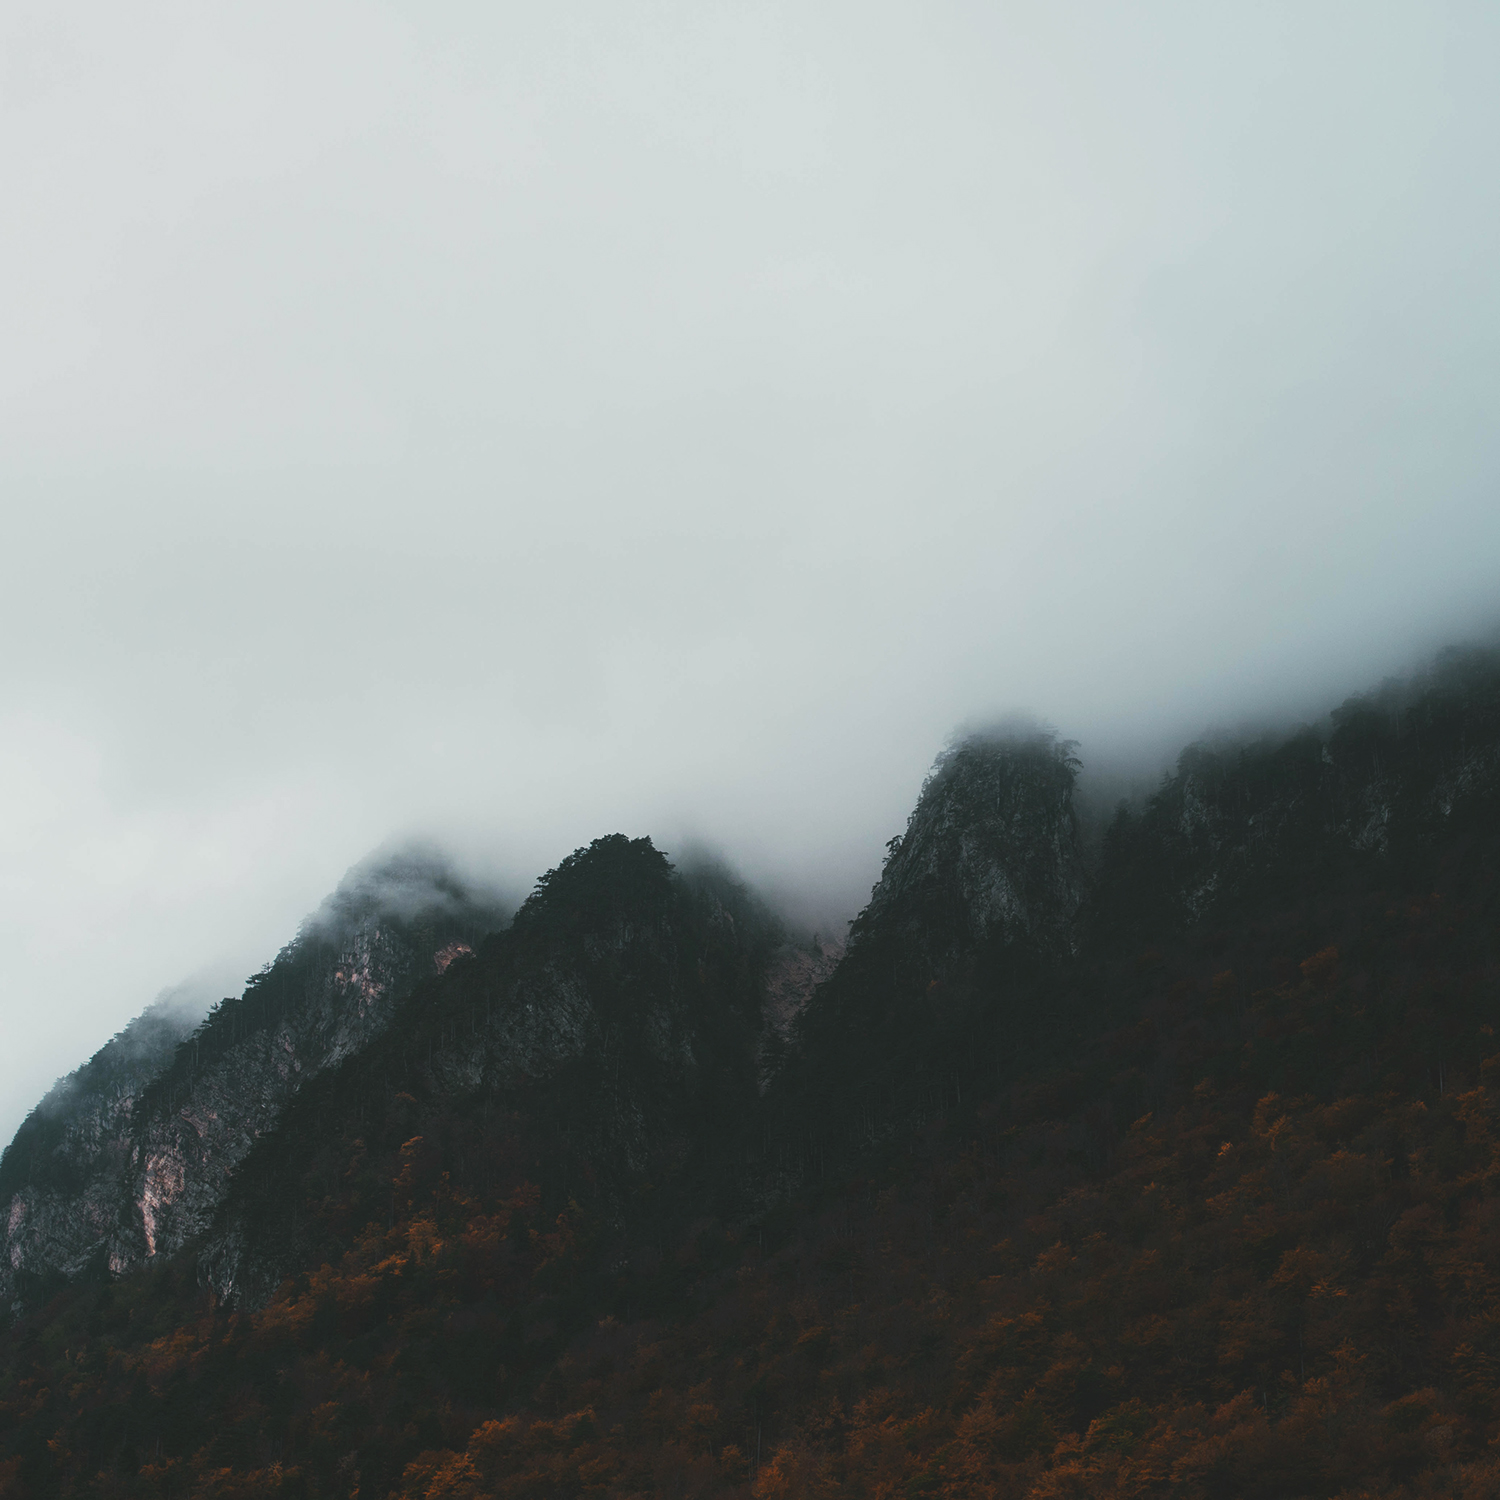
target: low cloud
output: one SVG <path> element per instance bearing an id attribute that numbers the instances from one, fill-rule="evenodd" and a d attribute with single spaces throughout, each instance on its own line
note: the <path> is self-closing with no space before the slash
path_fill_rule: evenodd
<path id="1" fill-rule="evenodd" d="M 0 567 L 0 994 L 0 1132 L 179 975 L 223 963 L 242 985 L 369 851 L 425 837 L 511 893 L 601 833 L 649 834 L 670 854 L 706 839 L 803 924 L 838 925 L 860 906 L 952 728 L 1028 705 L 1079 746 L 1089 796 L 1135 795 L 1210 725 L 1309 719 L 1450 641 L 1492 628 L 1500 543 L 1492 351 L 1500 330 L 1500 217 L 1489 182 L 1500 126 L 1491 70 L 1500 20 L 1488 7 L 1259 8 L 975 6 L 449 6 L 417 12 L 275 1 L 242 13 L 167 5 L 6 10 L 0 180 L 12 227 L 0 247 L 0 472 L 9 529 Z"/>

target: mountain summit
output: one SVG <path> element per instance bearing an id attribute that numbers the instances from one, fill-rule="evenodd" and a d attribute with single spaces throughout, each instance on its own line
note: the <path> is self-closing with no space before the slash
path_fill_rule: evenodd
<path id="1" fill-rule="evenodd" d="M 851 956 L 870 944 L 900 948 L 906 964 L 926 968 L 930 980 L 978 958 L 1018 948 L 1064 954 L 1076 946 L 1074 923 L 1086 891 L 1073 798 L 1078 763 L 1073 744 L 1042 730 L 976 732 L 956 742 L 936 760 L 903 835 L 891 841 L 883 875 L 851 933 Z"/>
<path id="2" fill-rule="evenodd" d="M 956 741 L 938 757 L 902 835 L 890 841 L 882 877 L 851 927 L 847 952 L 797 1020 L 797 1048 L 784 1086 L 803 1094 L 809 1107 L 826 1116 L 832 1099 L 848 1097 L 847 1109 L 892 1127 L 914 1081 L 920 1099 L 936 1075 L 953 1085 L 954 1067 L 942 1059 L 979 1038 L 1015 1031 L 1013 1011 L 1033 1005 L 1032 980 L 1076 954 L 1088 889 L 1074 799 L 1078 765 L 1072 744 L 1045 730 L 1025 729 L 976 733 Z"/>

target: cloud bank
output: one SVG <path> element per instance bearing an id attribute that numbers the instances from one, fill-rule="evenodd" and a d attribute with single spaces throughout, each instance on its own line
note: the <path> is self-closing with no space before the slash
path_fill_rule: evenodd
<path id="1" fill-rule="evenodd" d="M 518 889 L 574 846 L 616 828 L 676 848 L 705 840 L 806 910 L 849 915 L 952 727 L 1024 709 L 1080 742 L 1084 763 L 1151 767 L 1213 721 L 1317 712 L 1449 639 L 1489 628 L 1500 552 L 1496 146 L 1496 11 L 1483 5 L 1047 6 L 362 5 L 315 2 L 232 11 L 183 5 L 10 5 L 1 20 L 0 483 L 8 516 L 0 575 L 0 961 L 0 1132 L 161 988 L 211 963 L 258 969 L 367 849 L 411 835 L 436 837 Z"/>

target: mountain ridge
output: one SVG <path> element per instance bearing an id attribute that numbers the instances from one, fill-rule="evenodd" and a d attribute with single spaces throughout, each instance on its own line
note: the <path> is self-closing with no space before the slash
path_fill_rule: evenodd
<path id="1" fill-rule="evenodd" d="M 429 853 L 405 851 L 356 869 L 272 962 L 249 981 L 243 995 L 220 1002 L 198 1025 L 169 1031 L 159 1019 L 151 1024 L 152 1049 L 134 1049 L 134 1066 L 123 1070 L 123 1042 L 144 1017 L 58 1086 L 59 1106 L 32 1111 L 0 1159 L 0 1302 L 64 1276 L 118 1274 L 177 1249 L 205 1227 L 232 1173 L 257 1136 L 271 1127 L 301 1082 L 379 1034 L 423 964 L 443 963 L 449 949 L 504 919 L 501 909 L 465 893 L 452 872 Z M 104 1069 L 120 1079 L 102 1091 L 93 1082 Z"/>
<path id="2" fill-rule="evenodd" d="M 535 1118 L 531 1133 L 548 1139 L 557 1195 L 587 1197 L 596 1213 L 629 1215 L 623 1198 L 653 1182 L 657 1194 L 694 1168 L 694 1133 L 707 1130 L 716 1140 L 724 1117 L 748 1110 L 756 1092 L 766 978 L 785 937 L 780 923 L 738 883 L 712 868 L 677 872 L 649 840 L 611 835 L 575 852 L 540 880 L 511 924 L 407 1001 L 404 1023 L 311 1089 L 301 1107 L 319 1115 L 318 1133 L 354 1133 L 365 1112 L 438 1099 L 450 1110 Z M 266 1139 L 248 1161 L 209 1235 L 201 1264 L 204 1279 L 221 1298 L 265 1300 L 285 1270 L 258 1247 L 295 1241 L 298 1232 L 280 1186 L 291 1171 L 283 1137 Z"/>
<path id="3" fill-rule="evenodd" d="M 1207 1500 L 1221 1495 L 1479 1499 L 1500 1489 L 1500 1257 L 1494 1248 L 1500 1194 L 1500 658 L 1474 653 L 1443 659 L 1419 682 L 1347 702 L 1324 728 L 1262 743 L 1190 746 L 1156 792 L 1116 814 L 1095 846 L 1081 837 L 1070 747 L 1037 733 L 958 740 L 939 761 L 832 973 L 726 871 L 675 870 L 649 839 L 596 839 L 544 876 L 512 924 L 420 981 L 381 1032 L 317 1073 L 245 1154 L 205 1228 L 141 1272 L 55 1284 L 0 1336 L 0 1477 L 20 1495 L 105 1493 L 432 1497 L 910 1495 Z"/>

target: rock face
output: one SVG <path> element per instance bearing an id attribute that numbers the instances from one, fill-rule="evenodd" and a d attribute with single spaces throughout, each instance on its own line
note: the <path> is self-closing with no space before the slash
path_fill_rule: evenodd
<path id="1" fill-rule="evenodd" d="M 676 872 L 649 840 L 613 835 L 578 851 L 542 878 L 511 924 L 431 861 L 397 861 L 354 875 L 274 962 L 190 1034 L 160 1014 L 146 1014 L 33 1111 L 0 1164 L 0 1299 L 34 1300 L 54 1277 L 117 1273 L 196 1243 L 201 1276 L 222 1295 L 251 1305 L 267 1297 L 287 1270 L 335 1252 L 307 1208 L 330 1191 L 299 1188 L 326 1140 L 354 1143 L 422 1118 L 455 1148 L 497 1114 L 556 1191 L 583 1195 L 603 1222 L 643 1202 L 728 1200 L 725 1166 L 774 1152 L 792 1173 L 825 1134 L 876 1142 L 968 1099 L 1043 1034 L 1062 1036 L 1096 942 L 1120 927 L 1202 923 L 1236 903 L 1300 899 L 1306 886 L 1459 848 L 1467 830 L 1500 829 L 1500 658 L 1488 653 L 1448 658 L 1418 681 L 1346 703 L 1323 729 L 1260 745 L 1194 746 L 1143 808 L 1119 813 L 1086 873 L 1074 800 L 1077 765 L 1069 744 L 1040 731 L 970 735 L 940 756 L 846 945 L 794 946 L 770 912 L 721 871 Z"/>
<path id="2" fill-rule="evenodd" d="M 1075 943 L 1075 920 L 1086 891 L 1073 798 L 1077 767 L 1070 745 L 1043 731 L 976 735 L 959 742 L 938 758 L 902 836 L 892 841 L 882 877 L 850 934 L 851 957 L 865 943 L 899 944 L 910 962 L 924 964 L 936 978 L 981 949 L 1019 945 L 1045 952 L 1071 952 Z"/>
<path id="3" fill-rule="evenodd" d="M 1053 968 L 1074 954 L 1088 888 L 1073 800 L 1077 767 L 1071 745 L 1042 730 L 972 735 L 939 756 L 903 834 L 890 842 L 888 859 L 867 907 L 852 924 L 846 953 L 794 1023 L 794 1055 L 778 1087 L 800 1118 L 868 1120 L 869 1139 L 895 1127 L 902 1110 L 922 1110 L 933 1087 L 951 1088 L 952 1069 L 938 1085 L 927 1080 L 938 1058 L 964 1049 L 963 1037 L 994 1032 L 998 1016 L 1018 1005 L 1017 976 Z"/>
<path id="4" fill-rule="evenodd" d="M 803 943 L 786 943 L 772 955 L 766 981 L 765 1021 L 768 1041 L 774 1038 L 784 1044 L 790 1042 L 794 1025 L 819 986 L 832 976 L 847 949 L 844 942 L 816 933 L 810 941 Z"/>
<path id="5" fill-rule="evenodd" d="M 194 1029 L 198 1015 L 160 1001 L 141 1014 L 75 1072 L 57 1083 L 26 1120 L 0 1166 L 0 1229 L 7 1253 L 0 1265 L 0 1289 L 13 1291 L 12 1275 L 53 1267 L 76 1274 L 95 1256 L 109 1265 L 109 1248 L 118 1227 L 122 1186 L 132 1174 L 131 1112 L 142 1090 L 168 1067 L 179 1043 Z"/>
<path id="6" fill-rule="evenodd" d="M 903 835 L 890 841 L 883 873 L 866 908 L 852 924 L 846 954 L 805 1015 L 804 1034 L 816 1030 L 827 1016 L 853 1006 L 865 1012 L 1014 961 L 1058 958 L 1073 953 L 1087 885 L 1073 800 L 1077 768 L 1071 745 L 1044 731 L 976 734 L 954 744 L 936 760 Z"/>
<path id="7" fill-rule="evenodd" d="M 287 947 L 236 999 L 224 1000 L 199 1026 L 150 1010 L 49 1094 L 24 1122 L 0 1164 L 0 1304 L 37 1295 L 52 1278 L 121 1272 L 177 1249 L 208 1225 L 234 1170 L 260 1135 L 274 1126 L 291 1098 L 306 1082 L 379 1036 L 409 992 L 505 920 L 493 899 L 473 895 L 432 855 L 409 854 L 355 870 Z"/>
<path id="8" fill-rule="evenodd" d="M 578 851 L 542 879 L 511 924 L 409 1000 L 388 1032 L 341 1069 L 330 1071 L 300 1097 L 284 1126 L 249 1157 L 200 1252 L 200 1275 L 223 1298 L 252 1306 L 268 1297 L 288 1268 L 326 1250 L 300 1239 L 299 1209 L 287 1187 L 300 1179 L 314 1136 L 360 1130 L 359 1120 L 386 1120 L 402 1109 L 438 1109 L 450 1118 L 470 1110 L 513 1120 L 520 1136 L 534 1143 L 606 1217 L 646 1183 L 658 1199 L 754 1114 L 769 962 L 785 939 L 779 923 L 750 893 L 720 872 L 677 873 L 649 840 L 612 835 Z"/>

